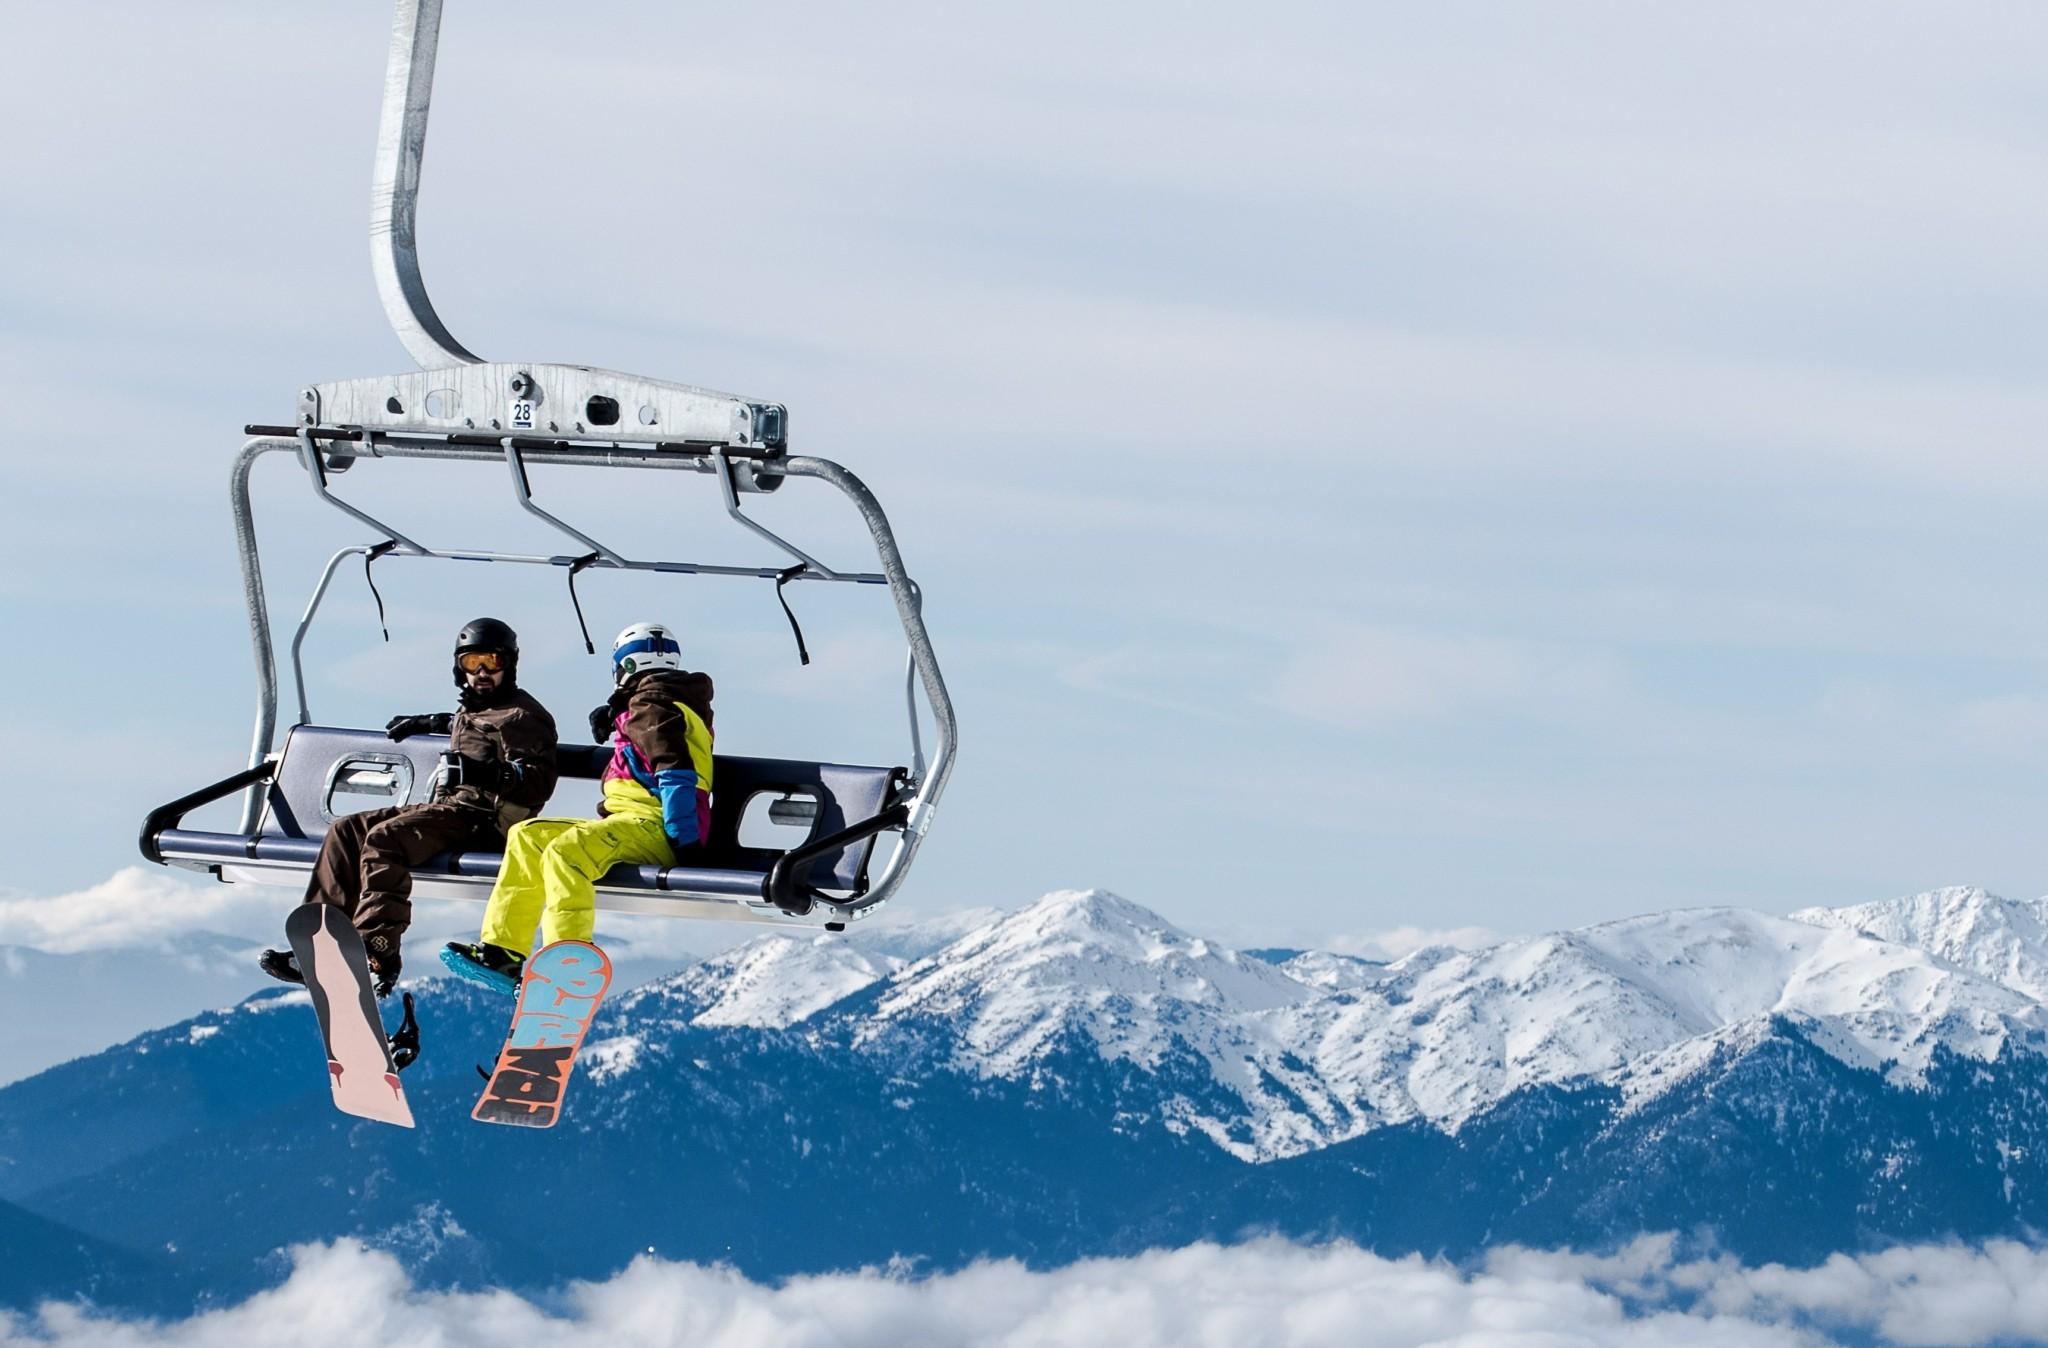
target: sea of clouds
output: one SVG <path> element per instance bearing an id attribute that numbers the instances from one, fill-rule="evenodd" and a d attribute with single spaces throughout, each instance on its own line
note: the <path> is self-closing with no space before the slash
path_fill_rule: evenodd
<path id="1" fill-rule="evenodd" d="M 1228 1247 L 1207 1244 L 1038 1272 L 1005 1260 L 932 1277 L 895 1267 L 760 1284 L 727 1269 L 641 1258 L 608 1282 L 575 1284 L 537 1302 L 505 1291 L 440 1293 L 414 1289 L 395 1257 L 349 1242 L 298 1248 L 285 1283 L 236 1306 L 173 1322 L 131 1321 L 53 1303 L 32 1316 L 0 1317 L 3 1348 L 113 1348 L 156 1343 L 188 1348 L 290 1342 L 297 1348 L 448 1348 L 542 1342 L 561 1348 L 608 1348 L 617 1343 L 698 1348 L 899 1348 L 905 1345 L 1095 1345 L 1129 1348 L 1238 1348 L 1242 1346 L 1519 1345 L 1817 1345 L 1848 1341 L 1916 1345 L 1958 1345 L 2048 1337 L 2048 1252 L 2013 1243 L 1901 1247 L 1800 1269 L 1681 1257 L 1670 1237 L 1645 1237 L 1609 1256 L 1503 1248 L 1470 1268 L 1412 1257 L 1387 1260 L 1346 1244 L 1306 1247 L 1269 1239 Z"/>
<path id="2" fill-rule="evenodd" d="M 131 951 L 161 951 L 196 933 L 211 933 L 256 944 L 282 944 L 284 915 L 303 898 L 298 886 L 224 885 L 165 870 L 130 865 L 85 888 L 45 897 L 0 889 L 0 946 L 60 955 Z M 701 959 L 704 938 L 692 930 L 707 924 L 607 913 L 604 921 L 608 937 L 640 958 Z M 480 903 L 430 903 L 417 906 L 410 940 L 417 947 L 431 950 L 441 939 L 473 935 L 483 912 Z M 728 941 L 744 939 L 757 933 L 736 925 L 718 933 Z M 431 972 L 429 961 L 418 972 Z"/>

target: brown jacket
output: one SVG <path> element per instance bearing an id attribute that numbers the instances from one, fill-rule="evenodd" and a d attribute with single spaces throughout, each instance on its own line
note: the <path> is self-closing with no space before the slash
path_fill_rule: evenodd
<path id="1" fill-rule="evenodd" d="M 713 681 L 707 673 L 659 670 L 639 675 L 613 693 L 604 710 L 612 718 L 614 754 L 602 777 L 604 794 L 598 808 L 601 816 L 625 814 L 661 820 L 672 841 L 701 841 L 708 833 L 712 770 Z"/>
<path id="2" fill-rule="evenodd" d="M 538 812 L 555 789 L 558 777 L 556 758 L 557 734 L 554 719 L 534 697 L 516 687 L 483 708 L 464 708 L 455 714 L 450 732 L 450 749 L 467 757 L 518 765 L 521 779 L 496 794 L 471 785 L 458 785 L 438 793 L 436 800 L 493 811 L 500 831 Z"/>
<path id="3" fill-rule="evenodd" d="M 678 703 L 695 712 L 707 728 L 713 727 L 713 682 L 709 673 L 657 670 L 634 679 L 627 688 L 616 690 L 610 702 L 614 712 L 625 711 L 625 734 L 645 758 L 650 771 L 693 767 L 686 718 L 680 714 Z"/>

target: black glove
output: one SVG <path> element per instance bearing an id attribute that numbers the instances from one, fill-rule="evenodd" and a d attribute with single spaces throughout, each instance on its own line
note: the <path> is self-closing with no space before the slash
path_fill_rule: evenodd
<path id="1" fill-rule="evenodd" d="M 593 740 L 600 744 L 609 743 L 614 732 L 616 718 L 610 704 L 606 703 L 594 708 L 589 714 L 589 724 Z"/>
<path id="2" fill-rule="evenodd" d="M 377 998 L 385 998 L 394 989 L 402 963 L 395 938 L 381 933 L 366 940 L 369 967 L 373 978 L 373 989 Z"/>
<path id="3" fill-rule="evenodd" d="M 508 765 L 495 760 L 481 759 L 464 754 L 458 755 L 460 767 L 458 779 L 461 785 L 472 787 L 488 792 L 496 792 L 504 786 L 508 778 L 516 781 L 518 773 Z"/>
<path id="4" fill-rule="evenodd" d="M 385 733 L 392 741 L 402 741 L 412 735 L 429 733 L 446 734 L 452 729 L 453 716 L 449 713 L 403 715 L 392 718 L 387 724 Z"/>

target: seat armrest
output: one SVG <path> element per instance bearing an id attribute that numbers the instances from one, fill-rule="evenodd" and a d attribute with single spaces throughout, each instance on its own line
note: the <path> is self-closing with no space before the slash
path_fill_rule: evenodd
<path id="1" fill-rule="evenodd" d="M 798 916 L 809 914 L 820 891 L 797 878 L 816 859 L 890 829 L 900 827 L 908 820 L 909 808 L 905 803 L 889 807 L 868 819 L 839 832 L 806 843 L 785 853 L 778 858 L 763 885 L 763 897 L 783 911 Z"/>
<path id="2" fill-rule="evenodd" d="M 159 807 L 149 814 L 142 827 L 139 844 L 142 855 L 153 864 L 165 864 L 159 845 L 161 833 L 179 826 L 184 815 L 192 810 L 223 798 L 256 783 L 270 780 L 276 768 L 275 760 L 267 760 Z"/>

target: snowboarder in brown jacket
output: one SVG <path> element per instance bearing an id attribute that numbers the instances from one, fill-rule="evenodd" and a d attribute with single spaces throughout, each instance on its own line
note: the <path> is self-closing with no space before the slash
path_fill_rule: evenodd
<path id="1" fill-rule="evenodd" d="M 342 816 L 328 828 L 304 901 L 334 904 L 346 912 L 363 937 L 378 996 L 388 996 L 401 970 L 401 939 L 410 921 L 411 868 L 444 851 L 501 851 L 510 826 L 537 813 L 555 789 L 557 734 L 553 718 L 537 700 L 516 686 L 517 637 L 508 624 L 484 617 L 465 625 L 456 641 L 454 677 L 461 694 L 457 712 L 393 717 L 385 731 L 394 742 L 421 733 L 449 734 L 450 744 L 432 801 L 419 805 L 377 809 Z M 259 963 L 266 972 L 285 981 L 303 982 L 291 951 L 265 950 Z"/>

